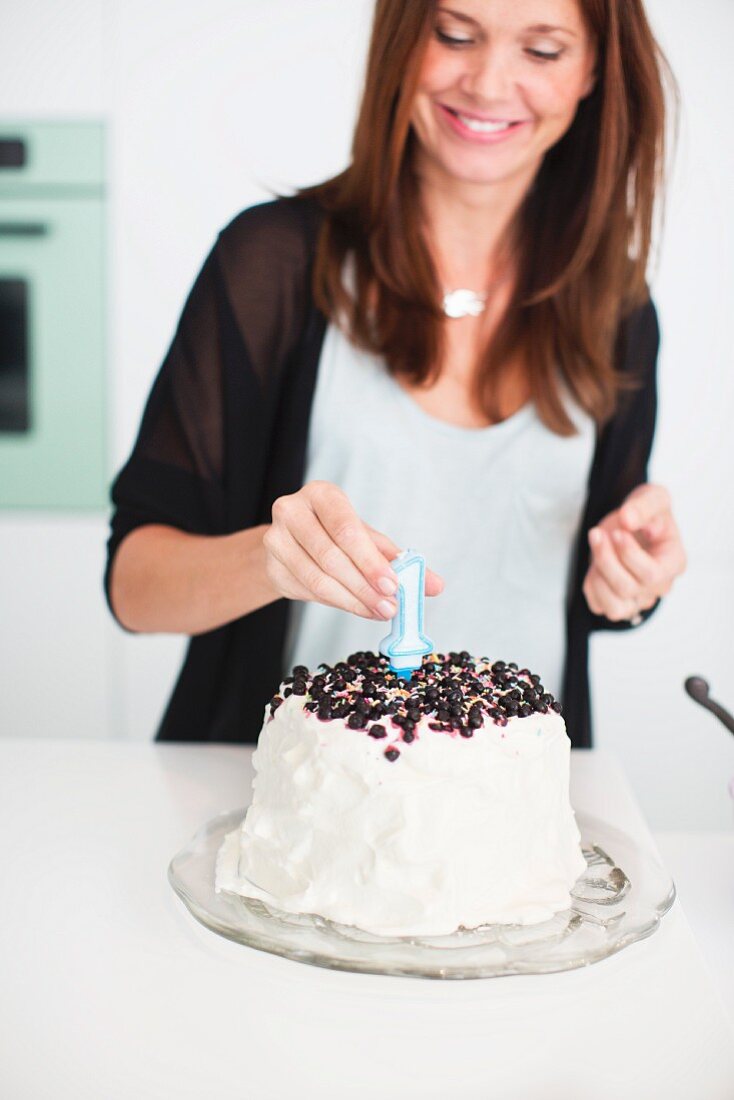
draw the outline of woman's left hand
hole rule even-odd
[[[640,622],[639,613],[653,606],[657,599],[670,591],[673,581],[686,569],[686,556],[677,526],[672,514],[669,494],[663,486],[643,483],[634,489],[619,508],[610,513],[595,527],[588,532],[591,560],[582,589],[590,610],[613,621],[629,620],[635,625]]]

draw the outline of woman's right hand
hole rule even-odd
[[[272,507],[272,523],[263,536],[268,577],[281,596],[291,599],[317,601],[370,619],[385,620],[394,616],[397,606],[394,597],[399,583],[390,563],[401,551],[387,536],[364,523],[356,513],[345,493],[337,485],[324,481],[311,481],[295,493],[277,498]],[[443,589],[443,580],[436,574],[426,569],[425,595],[438,595]]]

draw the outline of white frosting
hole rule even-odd
[[[275,908],[293,913],[312,913],[378,934],[443,934],[488,922],[534,924],[570,906],[569,891],[586,866],[580,847],[580,835],[569,800],[570,744],[562,717],[554,712],[511,718],[504,728],[489,720],[468,739],[444,730],[430,730],[426,716],[415,726],[416,739],[408,745],[399,740],[401,731],[387,723],[389,735],[379,741],[337,719],[324,722],[303,707],[304,698],[291,694],[270,718],[268,707],[254,757],[253,801],[240,828],[228,834],[217,858],[216,888],[263,900]],[[401,752],[392,763],[383,754],[392,745]]]

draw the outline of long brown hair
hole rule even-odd
[[[491,421],[498,421],[497,380],[512,359],[519,357],[527,369],[530,391],[543,422],[561,436],[576,430],[563,405],[554,376],[558,367],[576,400],[601,426],[614,412],[620,391],[637,383],[614,368],[614,347],[620,321],[648,296],[646,277],[657,199],[661,197],[665,149],[665,81],[676,95],[675,80],[649,26],[641,0],[580,0],[580,7],[597,49],[596,82],[564,136],[548,151],[516,217],[513,235],[518,274],[508,305],[476,370],[475,401]],[[438,278],[421,228],[418,183],[412,167],[414,141],[410,115],[424,53],[433,29],[435,0],[377,0],[363,95],[353,141],[351,165],[340,175],[298,193],[313,196],[326,211],[312,279],[316,302],[329,319],[339,318],[355,344],[384,357],[389,370],[417,384],[437,377],[443,349],[443,316]],[[343,284],[343,264],[349,254],[353,263],[353,294]]]

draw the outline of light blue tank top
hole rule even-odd
[[[389,536],[400,547],[421,550],[427,562],[446,581],[442,595],[426,599],[425,629],[438,651],[462,650],[531,668],[551,693],[559,695],[565,654],[565,606],[572,550],[583,510],[595,440],[595,423],[562,388],[563,400],[579,434],[563,438],[544,426],[531,402],[503,422],[476,430],[455,426],[426,413],[390,376],[381,359],[354,347],[338,327],[330,323],[325,334],[310,419],[304,482],[318,479],[335,483],[345,492],[361,519]],[[284,655],[284,676],[297,663],[314,669],[321,662],[332,664],[358,650],[376,650],[390,626],[313,602],[291,602]]]

